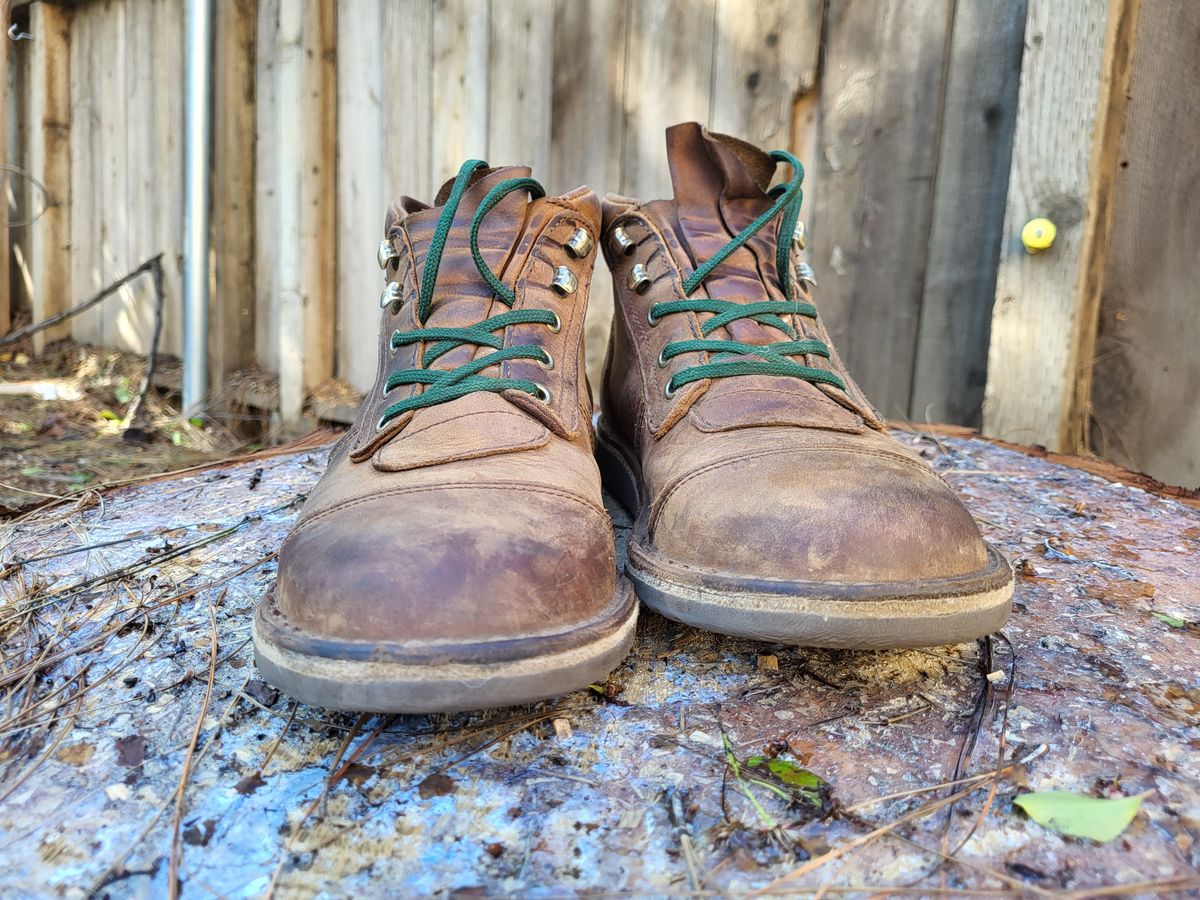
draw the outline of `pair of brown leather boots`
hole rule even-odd
[[[674,199],[645,202],[581,190],[549,198],[527,169],[468,161],[430,206],[407,197],[389,212],[378,261],[386,273],[377,381],[280,551],[278,588],[260,604],[254,634],[259,666],[267,679],[303,701],[334,708],[396,712],[452,711],[522,703],[565,693],[602,678],[620,663],[632,643],[639,601],[672,619],[729,635],[804,645],[867,648],[950,644],[993,632],[1008,617],[1013,575],[948,485],[885,433],[883,422],[844,368],[811,301],[812,270],[798,258],[802,169],[796,161],[688,123],[666,132]],[[595,432],[583,353],[585,308],[598,246],[613,272],[616,306]],[[612,528],[600,495],[601,479],[635,516],[624,573],[616,571]],[[787,163],[789,180],[770,188],[778,162]]]

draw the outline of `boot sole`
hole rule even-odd
[[[475,710],[531,703],[569,693],[606,678],[624,659],[633,643],[638,607],[631,583],[619,576],[613,598],[600,619],[581,625],[577,632],[588,639],[562,648],[562,644],[574,634],[524,639],[482,645],[492,656],[499,647],[501,660],[472,662],[472,645],[390,648],[386,645],[361,642],[339,642],[281,629],[272,594],[261,602],[252,627],[256,662],[264,679],[303,703],[333,709],[369,712],[421,714]]]
[[[988,562],[981,572],[949,578],[899,582],[846,584],[745,578],[676,561],[658,552],[646,538],[646,516],[641,514],[643,489],[634,456],[612,438],[597,431],[597,457],[605,487],[637,518],[629,538],[626,570],[642,603],[668,618],[710,631],[750,639],[807,646],[849,649],[881,649],[947,645],[974,639],[1001,629],[1010,614],[1014,577],[1009,563],[988,543]]]

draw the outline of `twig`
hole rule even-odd
[[[154,325],[146,366],[139,392],[128,408],[124,423],[125,430],[138,422],[157,367],[158,351],[162,333],[165,298],[164,276],[161,254],[150,260],[155,296]]]
[[[218,657],[217,642],[218,635],[214,605],[210,603],[208,607],[211,630],[210,662],[207,685],[202,703],[190,741],[176,792],[168,877],[168,889],[170,900],[177,900],[179,894],[178,873],[179,863],[182,855],[181,828],[184,809],[184,797],[187,783],[190,777],[193,759],[210,701],[215,678]],[[227,588],[217,600],[217,604],[221,603],[227,591]]]
[[[69,309],[15,330],[0,338],[0,346],[9,345],[85,312],[140,276],[155,270],[156,266],[160,267],[162,254],[160,253],[116,281],[105,287],[81,303]]]

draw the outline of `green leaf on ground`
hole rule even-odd
[[[754,768],[765,767],[783,783],[793,787],[805,789],[816,789],[822,786],[825,782],[813,772],[780,758],[768,758],[761,756],[755,756],[746,760],[746,766]]]
[[[1166,614],[1158,612],[1152,612],[1152,616],[1173,628],[1186,628],[1188,623],[1185,620]]]
[[[1066,791],[1049,791],[1019,795],[1012,801],[1038,824],[1065,835],[1086,838],[1106,844],[1121,834],[1133,820],[1139,809],[1144,795],[1115,798],[1097,798]]]

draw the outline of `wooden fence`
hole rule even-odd
[[[662,140],[666,125],[693,118],[769,147],[791,147],[807,164],[806,209],[820,305],[844,357],[873,400],[889,417],[980,424],[995,435],[1075,449],[1086,443],[1096,328],[1115,205],[1129,215],[1152,186],[1121,188],[1118,151],[1138,11],[1169,33],[1175,58],[1193,67],[1200,20],[1187,0],[1008,0],[303,0],[231,0],[216,4],[211,367],[216,397],[229,373],[255,366],[276,376],[284,417],[298,416],[309,393],[334,377],[364,391],[373,379],[379,274],[372,260],[387,202],[403,193],[428,200],[464,157],[527,163],[553,193],[581,185],[648,198],[670,194]],[[169,308],[162,348],[176,354],[181,346],[183,0],[95,0],[81,4],[19,5],[13,15],[35,39],[9,44],[9,161],[33,179],[10,178],[13,218],[37,220],[12,232],[14,307],[38,319],[73,304],[159,252],[166,252]],[[51,335],[144,352],[150,339],[151,286],[138,284]],[[1136,390],[1120,400],[1099,374],[1095,389],[1106,397],[1106,446],[1119,461],[1200,483],[1200,466],[1152,446],[1112,450],[1122,410],[1143,400]],[[1025,255],[1014,235],[1031,215],[1050,215],[1060,223],[1060,246],[1036,258]],[[598,372],[612,303],[601,272],[589,317],[589,370]],[[1146,80],[1160,109],[1187,120],[1195,137],[1195,113]],[[1153,160],[1163,149],[1139,137],[1136,152]],[[1197,235],[1194,205],[1180,210]],[[1167,413],[1148,416],[1162,431]]]

